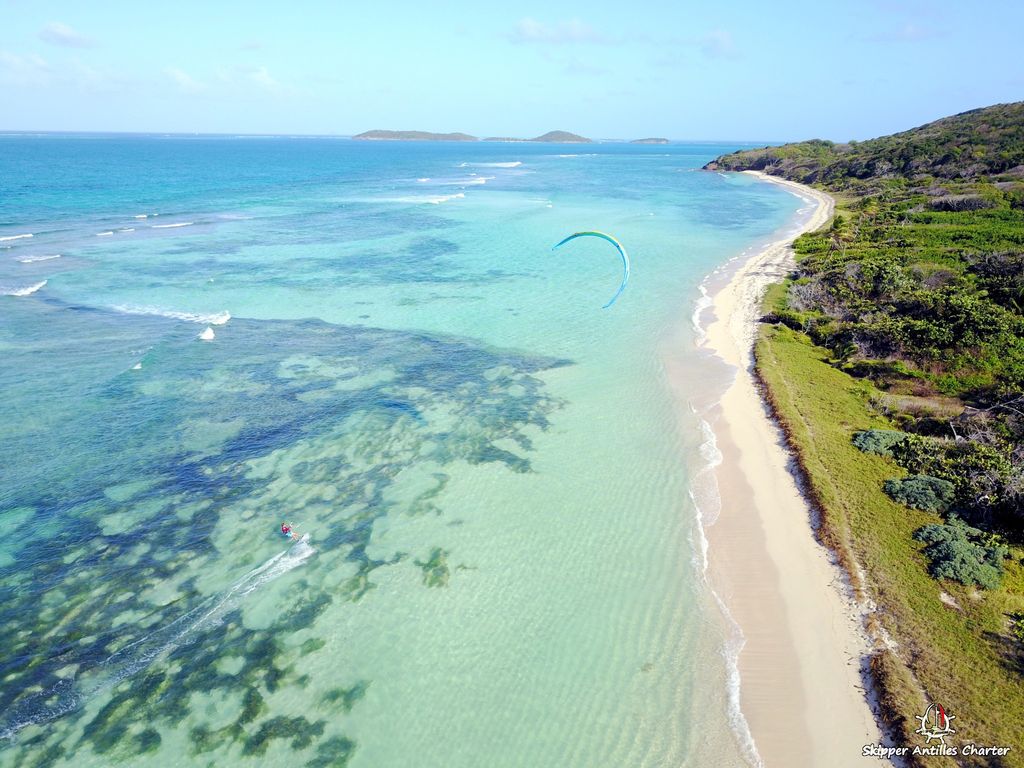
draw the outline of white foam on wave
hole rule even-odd
[[[706,340],[707,336],[706,330],[701,321],[702,315],[706,309],[712,306],[713,301],[708,292],[706,287],[703,283],[698,286],[701,295],[695,303],[695,307],[691,319],[692,325],[697,336],[697,342],[699,346]]]
[[[693,476],[688,494],[696,510],[694,532],[697,539],[694,556],[694,564],[698,569],[701,578],[723,616],[727,632],[721,651],[725,663],[727,699],[727,718],[731,729],[736,736],[750,765],[763,768],[764,763],[758,752],[749,724],[741,708],[741,678],[739,668],[739,658],[746,641],[741,628],[732,615],[723,599],[713,587],[708,577],[708,543],[707,529],[716,522],[721,512],[721,499],[715,470],[723,462],[723,456],[717,445],[717,440],[710,423],[699,415],[691,403],[690,412],[698,419],[703,440],[698,449],[702,463]]]
[[[417,182],[422,183],[429,182],[431,179],[428,177],[420,177],[422,178],[417,178]]]
[[[151,228],[174,228],[190,226],[194,224],[194,222],[177,222],[177,223],[154,225],[151,225]]]
[[[493,180],[495,176],[479,176],[473,173],[470,178],[454,179],[446,179],[433,182],[439,186],[477,186],[486,184],[488,180]]]
[[[21,234],[10,236],[6,236],[0,237],[0,242],[12,241],[21,239],[32,238],[34,235],[31,233],[27,233],[25,234]]]
[[[96,236],[111,236],[115,233],[112,231],[106,231],[102,232],[96,233]]]
[[[438,205],[452,200],[465,198],[465,194],[461,192],[448,195],[426,196],[406,196],[404,197],[379,199],[375,202],[390,202],[410,204],[429,204]]]
[[[47,284],[48,280],[43,280],[27,286],[15,287],[0,285],[0,295],[4,295],[18,297],[28,296],[36,292],[42,288]]]
[[[203,341],[211,341],[215,339],[215,332],[211,326],[207,326],[198,336],[199,339]]]
[[[228,614],[240,607],[244,598],[262,586],[301,565],[316,552],[307,536],[244,575],[225,590],[209,597],[190,611],[166,625],[126,645],[89,671],[91,680],[63,680],[51,688],[35,695],[5,713],[0,726],[0,739],[9,738],[28,725],[45,723],[78,709],[91,699],[150,666],[158,658],[165,657],[179,647],[195,640],[199,633],[221,623]]]
[[[122,228],[117,231],[124,233],[130,232],[134,232],[136,228]]]
[[[18,262],[23,263],[32,263],[51,260],[61,258],[61,254],[56,254],[52,255],[44,255],[30,256],[17,259]]]
[[[111,309],[125,314],[157,316],[214,326],[226,324],[232,317],[228,311],[213,313],[194,313],[171,310],[148,306],[124,305],[113,305]]]
[[[460,163],[458,167],[479,167],[502,168],[514,168],[522,165],[522,161],[510,161],[508,162],[466,162]]]

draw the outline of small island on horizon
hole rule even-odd
[[[491,137],[482,139],[468,134],[458,132],[450,133],[438,133],[423,131],[389,130],[373,129],[351,137],[356,140],[413,141],[467,141],[522,142],[570,143],[593,143],[593,140],[570,132],[557,130],[548,132],[535,138]]]
[[[451,133],[439,133],[423,131],[387,130],[375,129],[358,134],[351,138],[358,140],[421,141],[478,141],[478,138],[464,133],[455,132]]]

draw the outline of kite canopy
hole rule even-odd
[[[621,257],[623,265],[623,274],[621,284],[615,293],[611,298],[602,308],[608,308],[614,303],[625,288],[629,279],[630,269],[630,263],[627,253],[619,241],[610,235],[597,231],[583,231],[572,234],[553,246],[552,251],[566,243],[578,237],[589,236],[597,237],[605,240],[611,243],[618,251]]]

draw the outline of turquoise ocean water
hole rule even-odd
[[[381,143],[332,139],[31,136],[0,136],[0,635],[0,766],[613,766],[744,765],[752,753],[729,692],[734,641],[701,574],[697,514],[687,491],[704,437],[673,398],[663,364],[667,347],[702,379],[690,321],[702,279],[714,268],[790,223],[800,201],[770,184],[694,170],[733,145],[577,145]],[[617,235],[632,255],[632,278],[615,306],[602,310],[621,278],[618,255],[594,237],[549,251],[567,233],[595,228]],[[284,519],[307,537],[292,545],[277,532]]]

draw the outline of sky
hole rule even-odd
[[[461,131],[480,136],[532,136],[557,128],[596,138],[664,137],[683,140],[778,141],[820,137],[842,142],[892,133],[971,108],[1024,99],[1024,57],[1020,56],[1024,1],[858,0],[691,2],[529,0],[525,2],[350,0],[121,2],[112,0],[0,0],[0,130],[253,133],[349,135],[373,128]]]

